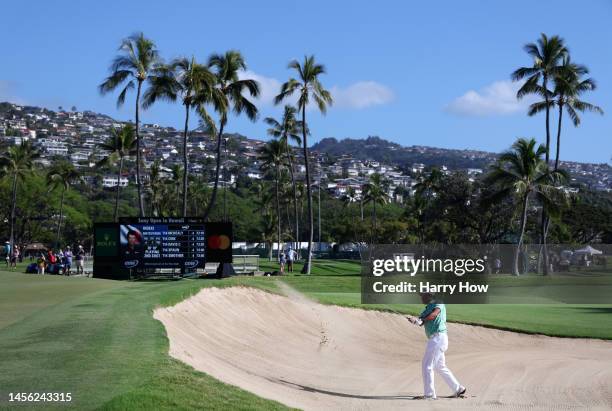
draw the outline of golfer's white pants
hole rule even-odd
[[[428,397],[436,397],[434,382],[434,370],[440,374],[454,394],[461,388],[459,383],[452,373],[447,367],[445,363],[445,352],[448,348],[448,337],[446,333],[437,333],[428,340],[424,356],[422,362],[422,370],[424,385],[424,395]]]

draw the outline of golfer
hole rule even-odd
[[[466,388],[460,384],[445,363],[445,352],[448,348],[448,340],[446,324],[446,310],[444,304],[436,302],[433,294],[427,293],[421,294],[422,302],[427,305],[418,318],[411,317],[407,317],[411,323],[424,326],[426,335],[428,339],[424,356],[422,362],[422,371],[424,386],[424,399],[436,399],[436,395],[434,383],[434,370],[439,373],[453,392],[455,397],[459,397],[465,394]]]

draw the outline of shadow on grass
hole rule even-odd
[[[573,310],[580,311],[584,313],[595,314],[612,314],[612,307],[561,307],[562,309],[569,310]]]

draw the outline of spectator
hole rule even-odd
[[[48,251],[46,261],[47,259],[47,270],[49,273],[53,273],[55,266],[57,262],[57,259],[55,254],[53,248],[50,248]]]
[[[84,274],[84,262],[85,254],[84,249],[82,245],[79,245],[77,250],[76,253],[75,258],[77,271],[77,275],[80,274]]]
[[[45,257],[43,253],[41,253],[38,258],[37,260],[37,264],[38,274],[44,275],[45,273],[46,262]]]
[[[281,275],[284,274],[285,265],[287,260],[286,261],[286,256],[284,252],[280,252],[279,258],[280,270]]]
[[[293,272],[293,264],[295,257],[294,252],[290,247],[287,251],[287,255],[286,258],[287,262],[287,266],[288,272]]]
[[[11,253],[11,249],[10,242],[8,241],[6,241],[4,247],[5,256],[6,266],[9,267],[10,263]]]
[[[500,258],[498,257],[497,259],[496,257],[494,261],[495,273],[498,274],[501,272],[502,264]]]
[[[10,260],[10,266],[14,269],[16,269],[16,265],[19,257],[19,247],[16,245],[15,244]]]
[[[64,275],[68,275],[68,277],[71,273],[71,268],[72,264],[73,256],[72,252],[69,246],[65,248],[64,255]]]

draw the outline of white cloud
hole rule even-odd
[[[239,79],[251,79],[255,80],[259,83],[260,89],[260,94],[257,100],[260,104],[267,105],[274,105],[274,98],[279,92],[282,84],[279,80],[269,77],[264,76],[253,72],[249,70],[245,71],[241,71],[239,74]]]
[[[386,104],[390,102],[394,99],[394,94],[392,90],[386,86],[374,81],[361,81],[344,88],[334,86],[330,91],[334,99],[334,106],[342,108],[361,109],[373,106]]]
[[[388,103],[394,99],[394,95],[391,89],[379,83],[372,81],[361,81],[352,84],[345,88],[334,86],[329,90],[334,100],[333,107],[356,109],[361,109],[369,107]],[[262,105],[273,105],[275,96],[279,93],[282,82],[272,77],[267,77],[248,70],[238,74],[241,79],[249,78],[258,81],[260,86],[260,95],[257,101]],[[287,104],[295,104],[297,101],[297,94],[287,99]]]
[[[470,90],[461,96],[455,99],[445,107],[445,111],[458,115],[469,116],[508,115],[523,111],[534,101],[533,97],[529,96],[519,100],[516,97],[516,93],[522,84],[506,80],[501,81],[497,81],[479,90]]]

